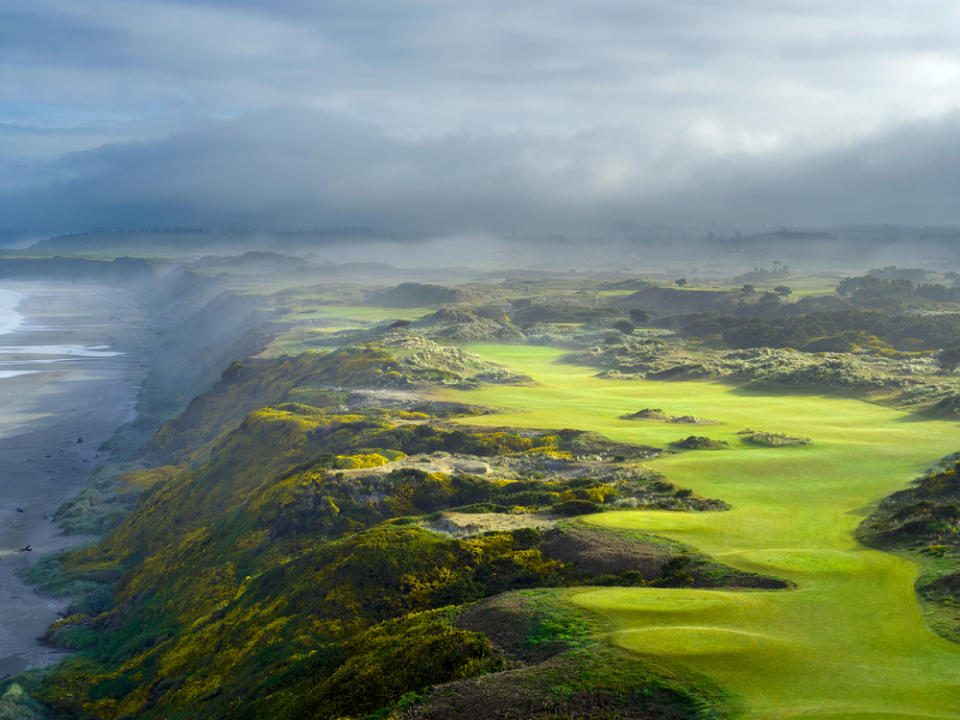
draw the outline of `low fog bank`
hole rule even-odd
[[[459,234],[439,236],[392,235],[368,228],[338,228],[300,232],[222,231],[191,229],[100,232],[61,236],[43,240],[26,249],[4,251],[5,256],[130,256],[189,263],[204,273],[308,275],[337,280],[376,280],[402,276],[414,279],[434,279],[438,276],[470,279],[492,274],[629,276],[727,278],[757,268],[785,265],[792,271],[848,275],[864,274],[868,269],[893,265],[943,272],[960,270],[960,229],[895,226],[856,226],[809,229],[778,229],[719,227],[645,227],[625,224],[595,232],[500,234]]]

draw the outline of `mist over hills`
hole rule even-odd
[[[960,682],[960,87],[960,4],[940,0],[811,2],[670,0],[467,0],[4,0],[0,9],[0,617],[0,720],[732,720],[957,717]]]
[[[795,273],[809,271],[851,276],[891,265],[920,268],[937,272],[960,269],[960,228],[927,226],[870,225],[797,228],[740,228],[729,226],[646,226],[623,223],[593,231],[572,231],[565,233],[457,233],[430,235],[391,233],[368,227],[340,227],[281,232],[267,230],[194,228],[152,228],[76,233],[45,238],[27,248],[0,250],[0,257],[28,257],[71,256],[146,257],[181,262],[188,259],[205,272],[271,273],[280,271],[332,280],[347,272],[353,280],[398,277],[431,280],[439,271],[447,278],[483,278],[484,274],[537,276],[592,274],[605,277],[657,276],[670,281],[676,276],[732,278],[756,268],[785,265]]]
[[[938,1],[922,0],[908,9],[896,3],[792,4],[753,2],[740,5],[599,2],[587,10],[578,3],[533,1],[519,8],[504,2],[452,6],[431,0],[395,7],[375,1],[324,4],[156,0],[133,7],[119,0],[76,3],[68,12],[55,0],[11,0],[0,12],[0,22],[14,30],[2,48],[9,71],[0,126],[0,244],[104,228],[178,227],[301,231],[307,228],[372,228],[389,237],[560,235],[593,242],[616,240],[626,227],[670,229],[668,239],[772,230],[870,224],[951,226],[960,223],[955,201],[960,184],[956,10]]]
[[[534,232],[595,233],[614,225],[811,227],[846,223],[947,225],[960,221],[953,203],[960,185],[957,153],[960,119],[953,114],[936,121],[916,121],[814,153],[715,154],[691,143],[652,158],[643,142],[630,134],[603,132],[559,136],[457,132],[408,139],[330,114],[296,109],[259,112],[153,140],[108,144],[52,160],[49,181],[0,190],[1,234],[10,240],[38,233],[76,232],[99,227],[213,227],[294,230],[313,227],[376,227],[390,233],[425,235]]]

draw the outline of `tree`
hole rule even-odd
[[[753,295],[756,291],[754,286],[749,283],[745,283],[741,289],[742,294],[747,295]]]
[[[621,320],[614,323],[613,327],[619,331],[625,334],[629,335],[633,333],[635,326],[630,321],[626,320]]]
[[[789,296],[792,292],[791,288],[785,285],[779,285],[774,288],[774,292],[783,297]]]
[[[675,281],[676,285],[680,287],[686,287],[688,283],[686,278],[680,278]]]

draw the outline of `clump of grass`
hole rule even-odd
[[[746,429],[737,433],[740,438],[745,442],[755,445],[770,447],[796,447],[808,445],[813,441],[809,438],[805,437],[793,437],[785,434]]]
[[[728,446],[727,442],[703,436],[695,436],[691,435],[683,439],[669,443],[670,448],[681,450],[708,450],[721,449]]]
[[[669,419],[669,416],[664,413],[662,409],[658,408],[645,408],[638,411],[620,416],[623,419],[647,419],[652,420],[665,421]]]

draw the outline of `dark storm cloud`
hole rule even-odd
[[[484,229],[584,228],[614,221],[701,223],[707,222],[802,223],[898,222],[945,223],[958,221],[955,200],[960,190],[960,120],[955,116],[933,123],[916,123],[811,156],[711,157],[684,149],[652,157],[628,138],[605,133],[554,137],[457,133],[429,139],[400,140],[363,125],[311,111],[286,110],[260,113],[182,133],[161,141],[118,144],[68,156],[57,163],[57,174],[72,179],[4,198],[7,229],[24,229],[57,222],[51,231],[74,227],[199,225],[223,227],[298,228],[330,225],[359,224],[426,232]]]
[[[702,177],[702,189],[708,191],[708,201],[700,205],[699,212],[729,221],[736,217],[752,217],[767,223],[804,224],[814,218],[820,224],[871,223],[954,224],[960,222],[960,209],[955,202],[960,193],[960,115],[954,114],[936,121],[914,122],[816,154],[782,162],[775,158],[756,159],[713,168]]]
[[[589,224],[611,217],[817,223],[843,219],[957,219],[944,189],[953,187],[949,154],[930,145],[953,141],[960,80],[960,8],[941,0],[749,1],[734,3],[641,0],[486,2],[343,0],[319,3],[300,0],[7,0],[0,9],[0,198],[8,230],[82,229],[87,226],[208,223],[293,226],[329,222],[395,223],[415,227]]]

